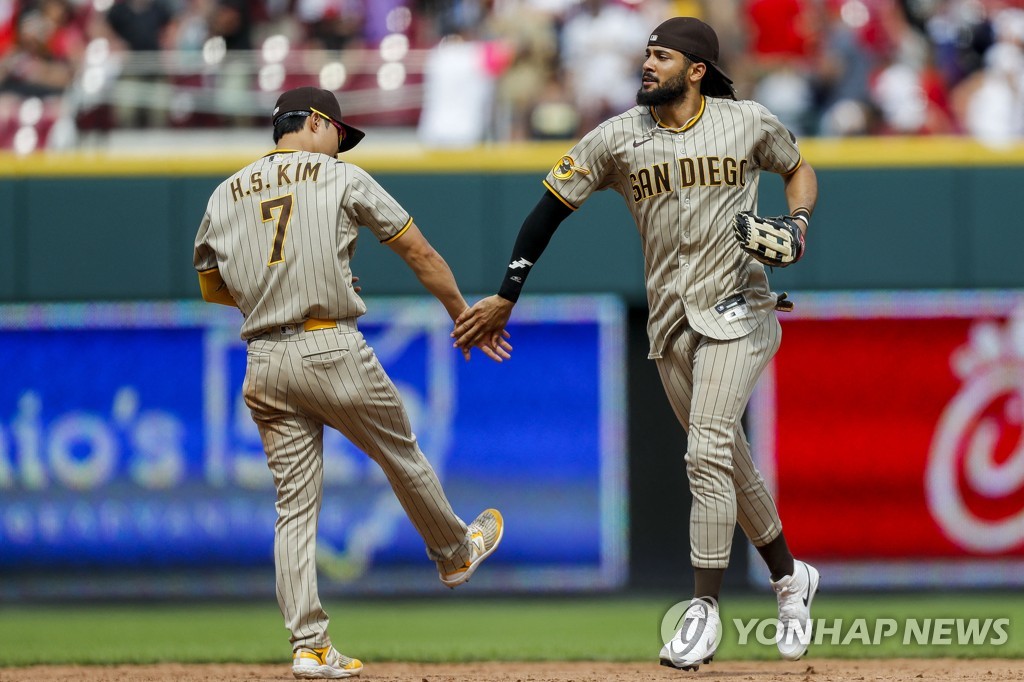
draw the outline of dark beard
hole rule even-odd
[[[687,92],[690,87],[688,83],[684,72],[666,81],[661,85],[653,90],[647,91],[641,86],[636,95],[637,104],[643,106],[657,106],[667,104],[682,98]]]

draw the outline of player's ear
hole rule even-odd
[[[692,82],[699,83],[707,73],[707,67],[705,63],[701,62],[691,62],[689,70],[689,77]]]

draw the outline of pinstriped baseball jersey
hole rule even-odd
[[[623,196],[640,232],[644,254],[649,316],[650,358],[660,358],[673,331],[684,319],[699,333],[718,340],[736,339],[753,331],[773,308],[777,297],[770,291],[764,266],[738,248],[730,224],[735,213],[756,209],[760,170],[786,174],[797,169],[802,160],[795,139],[773,114],[756,102],[704,97],[697,115],[681,129],[663,127],[651,108],[638,106],[601,124],[578,142],[552,169],[544,184],[569,207],[576,209],[595,191],[611,188]]]
[[[362,316],[367,307],[353,289],[350,261],[355,249],[358,228],[365,225],[385,244],[401,235],[413,219],[365,170],[321,153],[275,150],[232,175],[213,192],[195,241],[194,265],[200,272],[218,268],[230,294],[244,315],[241,337],[248,340],[266,330],[312,318],[335,320]]]
[[[248,341],[244,397],[259,431],[277,493],[274,555],[278,599],[294,648],[330,647],[329,618],[318,597],[316,566],[317,525],[324,492],[323,432],[326,425],[338,430],[379,465],[442,575],[464,570],[471,557],[473,546],[465,523],[455,514],[429,461],[421,451],[400,395],[356,325],[367,308],[352,287],[351,263],[359,226],[366,226],[385,244],[404,235],[413,221],[407,212],[363,170],[324,154],[277,149],[231,176],[214,191],[196,238],[193,264],[201,272],[216,269],[243,315],[242,337]],[[319,322],[308,329],[302,322]]]

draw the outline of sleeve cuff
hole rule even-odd
[[[573,211],[576,211],[578,207],[575,206],[568,201],[564,198],[545,180],[543,182],[544,185],[556,198]]]
[[[413,218],[410,216],[408,220],[402,228],[394,235],[386,239],[381,241],[382,244],[388,244],[393,242],[402,236],[410,227],[413,223]]]

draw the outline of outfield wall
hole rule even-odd
[[[966,140],[896,139],[806,141],[803,153],[818,171],[822,198],[809,239],[809,258],[798,267],[773,273],[772,282],[779,288],[819,290],[997,288],[1024,284],[1024,270],[1017,260],[1024,247],[1017,203],[1024,183],[1024,145],[999,152]],[[251,158],[192,157],[184,159],[82,156],[0,159],[0,257],[0,302],[168,299],[193,298],[197,291],[191,264],[191,244],[211,190]],[[350,158],[371,171],[408,209],[452,267],[465,292],[494,291],[521,221],[544,191],[540,179],[567,148],[565,142],[432,153],[380,148]],[[530,280],[529,293],[614,292],[632,303],[643,303],[642,256],[633,224],[619,195],[602,191],[563,225]],[[419,284],[399,259],[364,235],[355,268],[368,295],[419,294]],[[762,185],[761,212],[780,213],[784,206],[779,177],[768,175]]]

